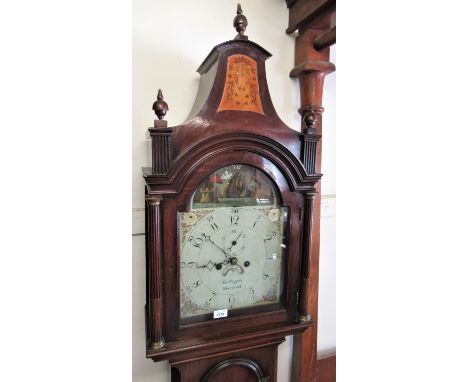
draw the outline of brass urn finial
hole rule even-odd
[[[244,35],[244,33],[248,24],[248,21],[246,17],[243,13],[240,3],[237,6],[237,14],[234,19],[233,24],[233,25],[238,33],[238,35],[234,38],[237,39],[243,39],[247,41],[248,37]]]
[[[164,100],[164,99],[161,88],[158,91],[157,99],[153,104],[152,108],[154,111],[159,120],[162,120],[166,114],[169,109],[167,104]]]

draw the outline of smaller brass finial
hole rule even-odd
[[[238,33],[238,35],[234,38],[237,39],[243,39],[247,41],[248,37],[244,35],[244,33],[248,24],[248,21],[245,15],[243,15],[243,11],[242,10],[240,2],[237,6],[237,14],[234,19],[233,24],[233,25]]]
[[[306,126],[305,133],[308,134],[315,134],[316,132],[316,125],[318,121],[317,116],[316,114],[312,112],[312,109],[309,105],[307,113],[304,115],[303,120]]]
[[[162,120],[166,114],[169,109],[167,104],[164,100],[163,94],[161,89],[158,90],[157,100],[153,103],[153,107],[152,108],[154,111],[159,120]]]

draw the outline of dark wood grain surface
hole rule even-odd
[[[289,24],[286,33],[292,33],[297,30],[312,25],[315,27],[319,26],[323,27],[324,23],[330,22],[330,18],[336,7],[336,0],[297,0],[293,2],[286,0],[289,8]],[[325,28],[330,28],[330,25]]]
[[[317,382],[336,382],[336,355],[330,355],[323,357],[319,357],[317,361]]]
[[[300,103],[299,113],[303,116],[307,113],[313,112],[315,121],[315,133],[323,138],[322,127],[322,115],[324,111],[322,106],[323,86],[326,75],[334,71],[335,67],[329,60],[329,50],[327,46],[334,35],[329,30],[335,22],[335,1],[319,0],[297,0],[291,4],[286,0],[290,10],[289,26],[286,32],[290,33],[298,29],[299,33],[295,45],[295,66],[291,71],[290,76],[299,80],[300,90]],[[317,382],[317,328],[319,324],[316,320],[317,323],[305,332],[294,336],[292,371],[291,379],[295,382]],[[308,243],[310,250],[309,265],[309,276],[310,284],[308,298],[308,309],[312,318],[317,320],[318,310],[319,258],[320,246],[320,181],[315,187],[317,192],[312,204],[311,223],[308,235]],[[321,172],[322,148],[322,140],[319,140],[315,148],[315,172]],[[317,49],[313,44],[318,40],[321,50]]]
[[[320,154],[320,134],[314,134],[314,139],[304,139],[304,134],[291,129],[280,120],[271,101],[265,71],[265,61],[270,55],[265,49],[247,39],[243,32],[247,23],[238,11],[239,38],[217,45],[203,62],[199,69],[201,76],[200,89],[189,119],[180,125],[169,128],[163,119],[167,106],[160,102],[154,107],[159,120],[148,130],[152,141],[152,167],[143,170],[146,185],[147,213],[147,335],[148,339],[147,356],[155,361],[168,360],[173,367],[172,381],[197,381],[209,375],[205,381],[276,380],[277,347],[287,335],[297,335],[315,326],[317,277],[318,257],[316,235],[311,241],[307,232],[317,230],[318,223],[315,209],[319,208],[314,198],[320,178],[320,161],[310,157]],[[189,208],[191,196],[203,179],[218,169],[233,164],[248,165],[262,171],[278,189],[279,204],[289,210],[283,291],[279,303],[234,310],[225,318],[217,320],[207,316],[195,322],[182,321],[180,315],[180,253],[177,214]],[[244,83],[252,90],[244,104],[235,92],[244,90]],[[320,125],[319,104],[313,99],[311,113]],[[320,76],[309,76],[299,72],[298,77],[320,81]],[[314,145],[314,149],[303,150],[306,143]],[[240,358],[239,362],[219,363]]]

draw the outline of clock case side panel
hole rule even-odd
[[[286,179],[275,165],[265,158],[253,153],[232,151],[223,155],[209,159],[196,169],[188,179],[178,196],[167,198],[164,207],[165,244],[164,253],[170,255],[165,258],[165,274],[170,276],[165,279],[166,323],[166,334],[168,342],[188,339],[194,337],[201,337],[209,335],[210,337],[225,336],[227,329],[234,334],[237,332],[258,329],[266,325],[296,322],[298,316],[296,294],[299,289],[300,247],[300,229],[299,218],[302,205],[302,197],[300,193],[296,193],[291,190]],[[188,210],[191,196],[202,180],[218,169],[231,164],[243,164],[258,168],[268,175],[273,182],[278,187],[282,205],[289,208],[289,225],[288,229],[289,247],[287,252],[284,279],[285,300],[282,308],[272,311],[260,307],[244,309],[242,316],[235,314],[227,318],[194,324],[181,326],[179,316],[179,301],[180,291],[179,280],[180,276],[179,261],[180,252],[178,235],[177,212]]]

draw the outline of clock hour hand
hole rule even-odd
[[[209,270],[210,272],[215,266],[217,269],[223,265],[229,264],[229,260],[226,259],[224,262],[219,263],[215,263],[210,260],[209,261],[207,264],[199,266],[198,264],[197,267],[198,269],[203,268],[205,268]]]

